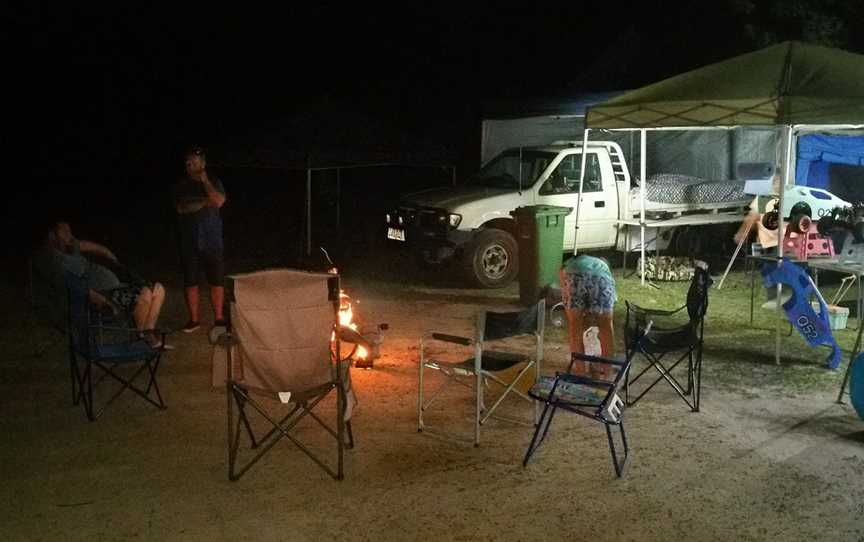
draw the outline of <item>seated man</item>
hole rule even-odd
[[[115,254],[106,247],[96,242],[76,239],[73,235],[71,228],[67,222],[61,220],[53,225],[48,235],[48,244],[52,249],[55,265],[63,272],[68,272],[79,277],[86,277],[92,303],[99,308],[111,310],[115,315],[123,311],[132,315],[140,335],[153,347],[161,347],[161,341],[154,331],[165,297],[164,287],[158,282],[150,284],[140,280],[134,280],[130,283],[121,282],[116,273],[104,266],[88,260],[84,254],[102,257],[120,266]]]

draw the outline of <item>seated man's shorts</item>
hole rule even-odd
[[[562,296],[565,308],[596,314],[612,313],[617,297],[614,282],[607,277],[599,276],[563,273]]]
[[[142,286],[136,285],[125,285],[109,290],[103,293],[115,306],[119,307],[125,312],[130,313],[134,311],[137,302],[142,290]]]

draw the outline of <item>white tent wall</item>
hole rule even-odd
[[[506,119],[487,119],[482,121],[481,152],[481,163],[484,164],[506,149],[510,148],[546,145],[558,140],[581,140],[584,124],[584,115],[563,115],[561,116],[540,116]]]

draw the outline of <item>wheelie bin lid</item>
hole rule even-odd
[[[534,217],[545,216],[555,216],[568,215],[573,211],[573,207],[558,206],[550,205],[533,205],[531,206],[520,206],[510,212],[510,215],[515,217],[520,216],[530,216]]]

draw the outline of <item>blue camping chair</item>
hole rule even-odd
[[[156,379],[156,374],[164,351],[165,333],[161,334],[161,347],[155,348],[139,337],[137,329],[113,316],[102,313],[91,304],[86,279],[67,272],[65,278],[68,294],[68,321],[69,353],[73,395],[73,404],[82,403],[89,420],[94,421],[125,391],[129,390],[161,410],[165,407]],[[94,404],[96,390],[108,378],[119,384],[97,410]],[[135,383],[141,374],[145,375],[145,385],[140,386]],[[94,370],[100,371],[98,377],[94,379]]]
[[[527,466],[530,459],[545,439],[555,414],[560,409],[602,423],[605,427],[613,464],[617,477],[622,477],[629,455],[629,448],[624,427],[623,418],[624,401],[620,396],[631,365],[633,351],[631,350],[624,361],[584,355],[573,353],[566,373],[557,373],[555,377],[541,377],[528,393],[536,400],[544,403],[544,407],[523,461],[523,466]],[[597,379],[586,376],[573,374],[574,365],[577,361],[592,363],[605,366],[617,372],[611,379]],[[620,452],[616,449],[612,428],[616,425],[619,429],[622,448]]]

